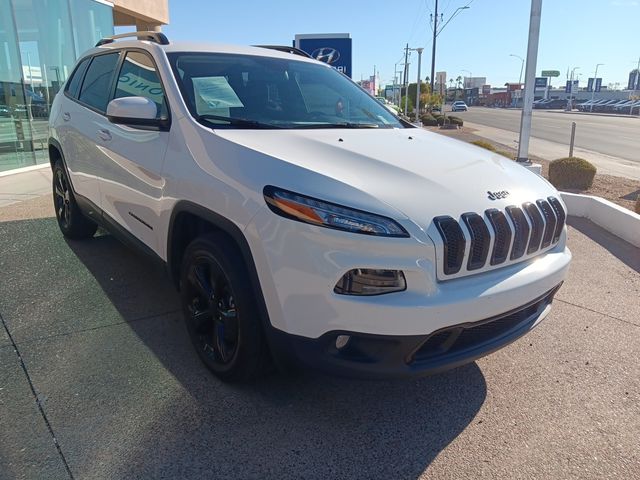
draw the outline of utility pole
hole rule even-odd
[[[406,99],[404,107],[404,113],[405,117],[407,116],[408,108],[408,73],[409,65],[408,60],[409,48],[407,42],[405,49],[405,66],[404,73],[403,84],[405,88],[405,97]],[[402,97],[401,93],[402,89],[401,88],[400,97]]]
[[[531,8],[528,43],[525,77],[525,83],[524,100],[521,118],[521,125],[520,129],[517,162],[528,165],[532,164],[528,157],[528,152],[531,129],[533,102],[535,90],[535,78],[541,18],[542,0],[531,0]]]
[[[433,34],[432,55],[431,68],[430,85],[432,93],[434,91],[435,69],[436,46],[436,42],[438,22],[438,0],[435,0],[435,8],[434,17]]]

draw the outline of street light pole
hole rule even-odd
[[[434,22],[433,29],[432,55],[431,68],[431,75],[430,80],[431,92],[434,92],[435,72],[436,41],[437,36],[460,11],[471,8],[469,6],[470,3],[462,7],[458,7],[440,29],[438,32],[438,0],[435,0]]]
[[[592,86],[592,93],[590,105],[590,112],[594,111],[593,110],[593,104],[595,92],[595,85],[597,80],[598,67],[600,66],[604,66],[604,64],[597,64],[595,69],[594,78]]]
[[[508,56],[511,56],[517,58],[521,60],[521,66],[519,79],[518,83],[519,87],[518,96],[518,100],[522,99],[521,98],[522,88],[522,76],[525,60],[525,59],[519,56],[520,55],[511,54]]]
[[[527,55],[527,64],[525,74],[525,88],[518,148],[517,162],[524,164],[530,165],[531,163],[528,157],[528,152],[531,129],[533,102],[535,90],[535,77],[538,49],[542,3],[542,0],[531,0],[531,8]]]
[[[418,71],[417,76],[416,99],[416,113],[415,120],[417,124],[420,121],[419,116],[419,110],[420,92],[421,70],[421,56],[424,49],[420,47],[415,50],[418,52]]]
[[[574,74],[575,70],[579,69],[581,67],[574,67],[571,71],[570,77],[569,92],[569,99],[567,104],[566,111],[572,111],[573,102],[574,84]]]
[[[408,109],[408,83],[409,75],[408,77],[409,67],[408,59],[409,51],[408,42],[405,48],[405,64],[403,84],[405,88],[405,99],[406,97],[404,108],[404,114],[406,118]],[[400,100],[402,96],[400,92]]]

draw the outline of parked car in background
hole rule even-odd
[[[465,111],[469,110],[467,104],[463,101],[456,101],[452,104],[451,111],[454,112],[461,111]]]
[[[561,109],[566,107],[568,102],[566,99],[549,99],[536,103],[534,103],[533,108],[540,109]]]

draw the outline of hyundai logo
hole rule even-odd
[[[340,53],[336,49],[327,47],[322,47],[324,48],[319,48],[313,51],[311,55],[315,60],[321,61],[325,63],[330,64],[334,63],[338,61],[340,57]]]

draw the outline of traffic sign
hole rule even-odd
[[[544,70],[541,72],[541,76],[544,77],[559,77],[560,75],[560,71],[554,70]]]

